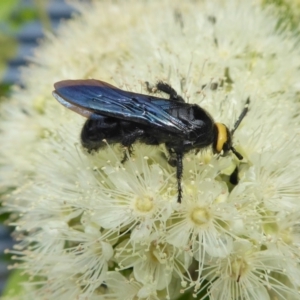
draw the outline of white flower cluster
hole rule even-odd
[[[3,102],[1,107],[0,192],[5,193],[2,210],[11,212],[11,224],[16,226],[15,235],[18,243],[12,251],[16,261],[13,267],[24,271],[29,278],[19,299],[113,299],[117,300],[156,299],[189,299],[299,299],[300,275],[300,223],[300,163],[299,48],[290,32],[276,32],[277,19],[276,10],[262,7],[254,1],[193,1],[165,0],[143,1],[131,0],[122,2],[106,1],[94,2],[92,7],[78,4],[81,15],[63,25],[58,37],[50,36],[37,51],[32,66],[24,70],[25,89],[15,89],[9,101]],[[109,145],[96,153],[88,153],[80,144],[79,136],[84,118],[60,105],[51,95],[53,83],[60,80],[94,78],[109,82],[125,90],[147,93],[144,82],[156,83],[159,79],[168,82],[190,103],[196,103],[210,112],[214,119],[232,128],[249,96],[250,110],[234,135],[234,147],[245,157],[241,162],[231,153],[225,157],[213,155],[211,149],[185,154],[183,161],[183,201],[178,204],[175,169],[168,164],[164,147],[152,147],[139,144],[134,145],[134,153],[126,163],[121,164],[122,150],[120,145]]]

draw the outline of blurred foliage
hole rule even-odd
[[[11,58],[16,54],[17,43],[15,39],[14,40],[13,28],[11,20],[11,15],[14,9],[18,4],[19,0],[6,0],[0,2],[0,46],[1,44],[0,51],[0,78],[2,77],[5,69],[6,61]],[[7,90],[7,86],[5,87],[1,85],[0,88],[0,95]]]
[[[275,6],[278,10],[279,16],[277,25],[279,30],[289,29],[297,35],[299,36],[300,30],[299,24],[300,16],[300,1],[298,0],[262,0],[263,5],[271,5]]]
[[[49,2],[45,0],[32,0],[32,2],[28,1],[16,0],[1,0],[0,3],[0,72],[0,81],[1,83],[1,79],[5,73],[7,66],[7,62],[11,59],[16,56],[18,48],[18,42],[16,39],[16,35],[20,30],[26,23],[37,19],[41,21],[42,25],[48,29],[50,29],[50,23],[49,18],[46,11],[46,6]],[[0,83],[0,92],[0,96],[6,94],[10,87],[6,84]]]
[[[26,6],[22,6],[22,1],[18,0],[15,0],[11,1],[4,1],[5,5],[4,3],[6,13],[5,15],[1,13],[0,14],[0,26],[5,28],[6,26],[7,30],[12,31],[17,30],[27,22],[33,20],[37,18],[37,13],[35,8]],[[0,2],[0,10],[2,10],[2,4],[4,2]],[[7,4],[6,6],[6,2],[10,2],[10,6],[9,8]],[[5,23],[1,24],[3,21]],[[10,8],[11,10],[8,9]]]
[[[17,296],[22,294],[23,290],[23,288],[21,284],[19,283],[28,281],[28,276],[22,275],[23,271],[19,270],[15,270],[11,272],[11,273],[8,281],[3,292],[2,296],[12,297]]]

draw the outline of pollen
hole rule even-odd
[[[142,213],[146,213],[152,211],[152,210],[154,206],[153,201],[153,197],[149,196],[144,196],[146,197],[137,197],[135,202],[135,206],[136,210],[137,210]]]
[[[210,214],[206,208],[195,208],[191,213],[191,220],[197,225],[203,225],[209,222],[210,218]]]

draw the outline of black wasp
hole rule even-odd
[[[248,111],[249,97],[243,110],[231,131],[224,124],[216,123],[206,111],[198,105],[186,103],[182,97],[169,85],[163,82],[156,83],[156,89],[169,95],[169,99],[125,91],[99,80],[89,79],[91,80],[64,80],[54,84],[53,96],[62,104],[68,108],[88,118],[83,127],[81,134],[82,145],[90,151],[106,146],[105,140],[109,143],[120,143],[129,150],[129,155],[132,151],[132,144],[137,141],[150,145],[158,145],[164,143],[170,155],[169,164],[177,167],[178,199],[179,204],[182,198],[181,178],[183,170],[182,159],[184,154],[193,149],[199,150],[212,145],[213,152],[227,154],[230,149],[239,159],[243,159],[242,155],[238,153],[232,145],[232,136]],[[126,152],[122,162],[126,162]]]

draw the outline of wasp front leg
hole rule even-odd
[[[152,88],[149,82],[145,82],[148,92],[152,93],[158,91],[164,92],[165,93],[169,95],[169,99],[173,101],[181,102],[185,102],[183,98],[168,84],[162,81],[160,81],[153,87]]]
[[[170,85],[161,81],[159,81],[156,85],[157,90],[161,91],[169,95],[170,96],[169,99],[174,101],[181,102],[185,102],[183,98],[179,95],[178,94]]]

